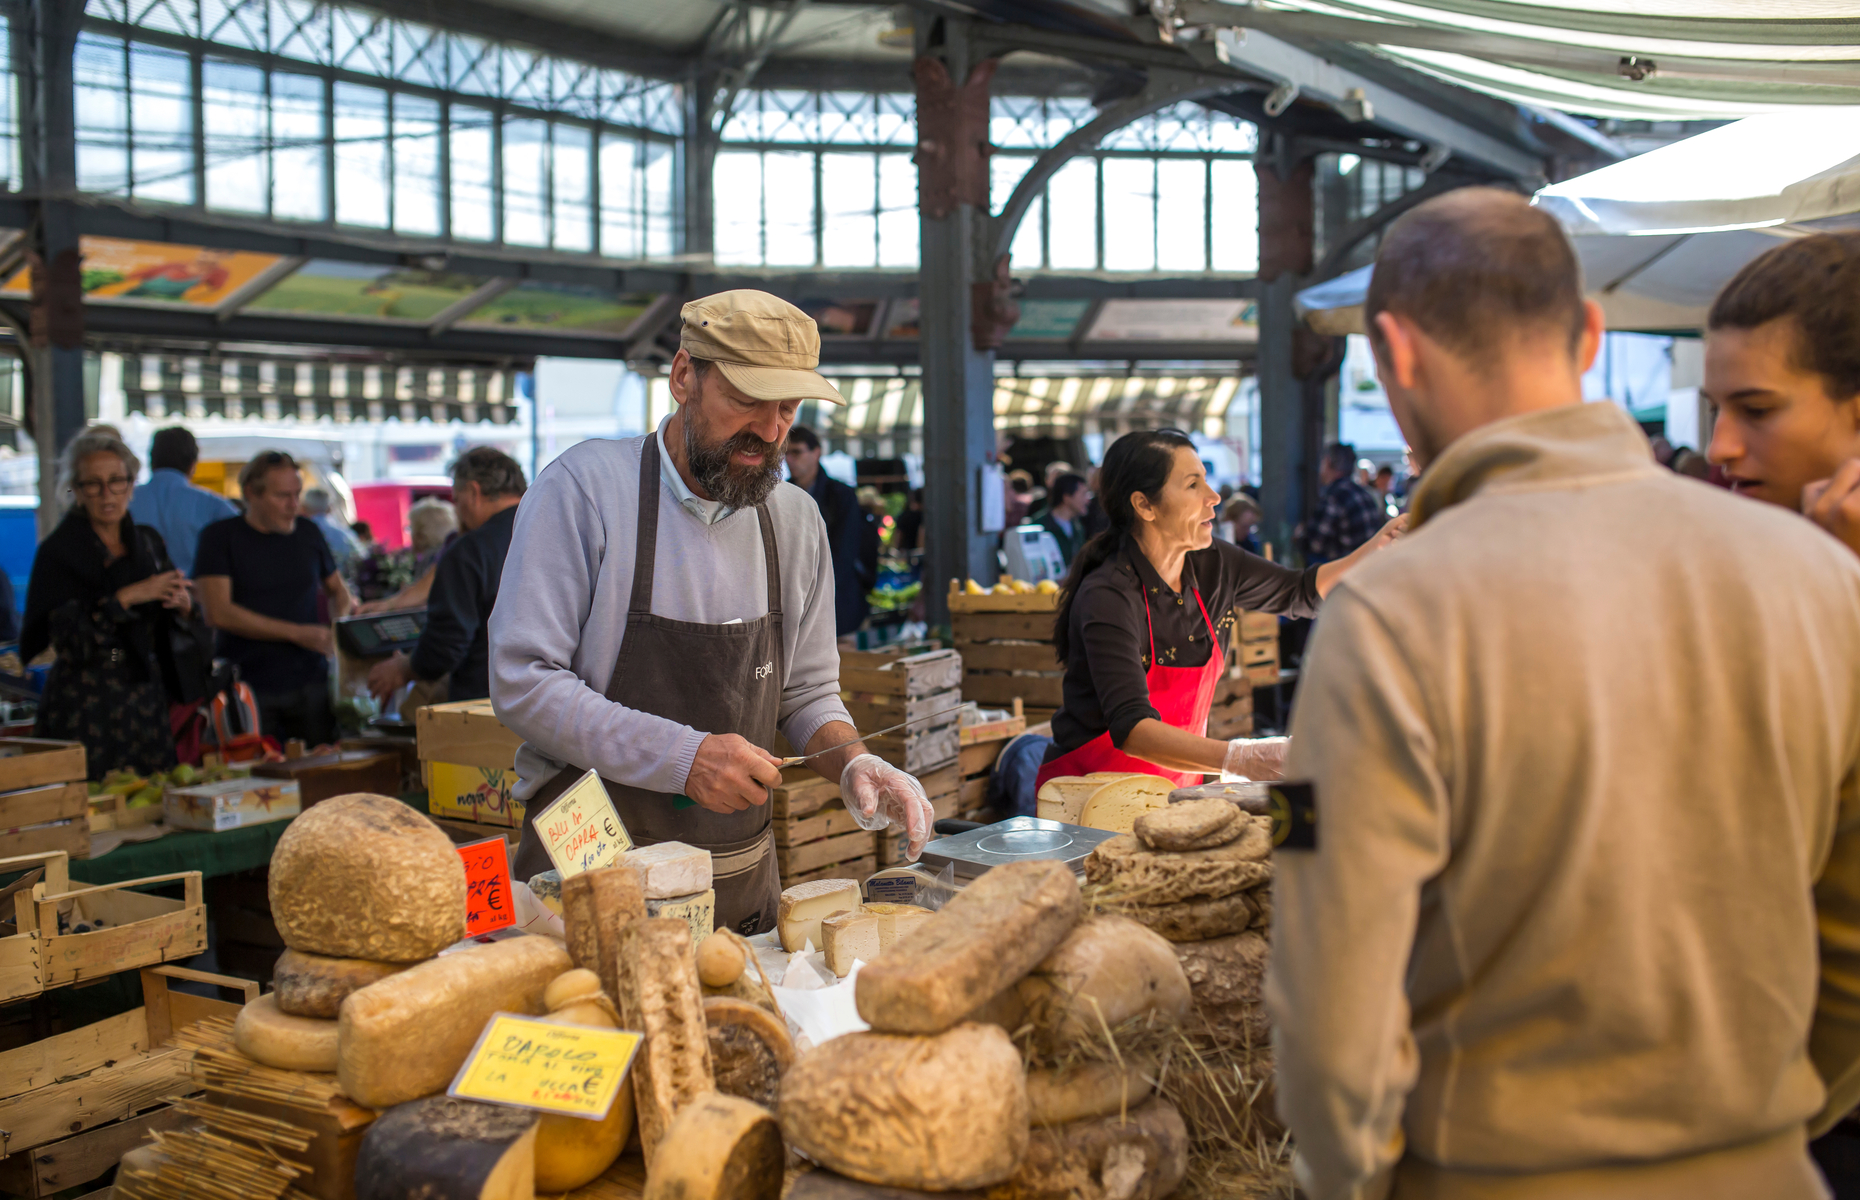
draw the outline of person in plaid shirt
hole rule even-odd
[[[1389,519],[1384,504],[1374,491],[1357,481],[1354,476],[1356,452],[1349,443],[1333,443],[1326,448],[1319,467],[1320,493],[1316,510],[1303,528],[1302,545],[1307,566],[1343,558],[1373,537]]]

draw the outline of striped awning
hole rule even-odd
[[[123,354],[123,387],[127,412],[157,419],[261,419],[267,421],[377,421],[393,418],[410,423],[418,420],[507,423],[517,419],[514,367],[471,362],[364,363],[240,354],[129,352]]]

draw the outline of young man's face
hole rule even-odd
[[[819,447],[810,448],[802,444],[791,440],[787,445],[785,452],[785,460],[792,480],[803,487],[811,484],[816,474],[823,450]]]
[[[1835,398],[1828,393],[1824,377],[1798,364],[1796,326],[1792,318],[1781,318],[1751,329],[1723,328],[1711,331],[1706,341],[1702,392],[1718,412],[1707,454],[1712,463],[1721,466],[1737,492],[1799,511],[1804,486],[1830,476],[1845,459],[1860,456],[1860,397]]]

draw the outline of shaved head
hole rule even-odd
[[[1563,339],[1573,355],[1583,334],[1585,318],[1579,269],[1571,246],[1555,219],[1516,194],[1492,188],[1463,188],[1424,202],[1394,222],[1381,242],[1365,304],[1365,323],[1378,341],[1376,315],[1386,311],[1408,319],[1439,344],[1477,369],[1491,370],[1515,342],[1551,335]]]

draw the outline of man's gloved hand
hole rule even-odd
[[[839,789],[849,811],[862,829],[875,831],[890,825],[905,831],[908,843],[907,859],[916,860],[933,832],[934,812],[921,783],[909,774],[892,766],[873,754],[867,753],[853,758],[842,771]]]
[[[1284,765],[1291,738],[1283,736],[1257,739],[1234,739],[1229,742],[1221,773],[1222,782],[1277,780],[1283,778]]]

